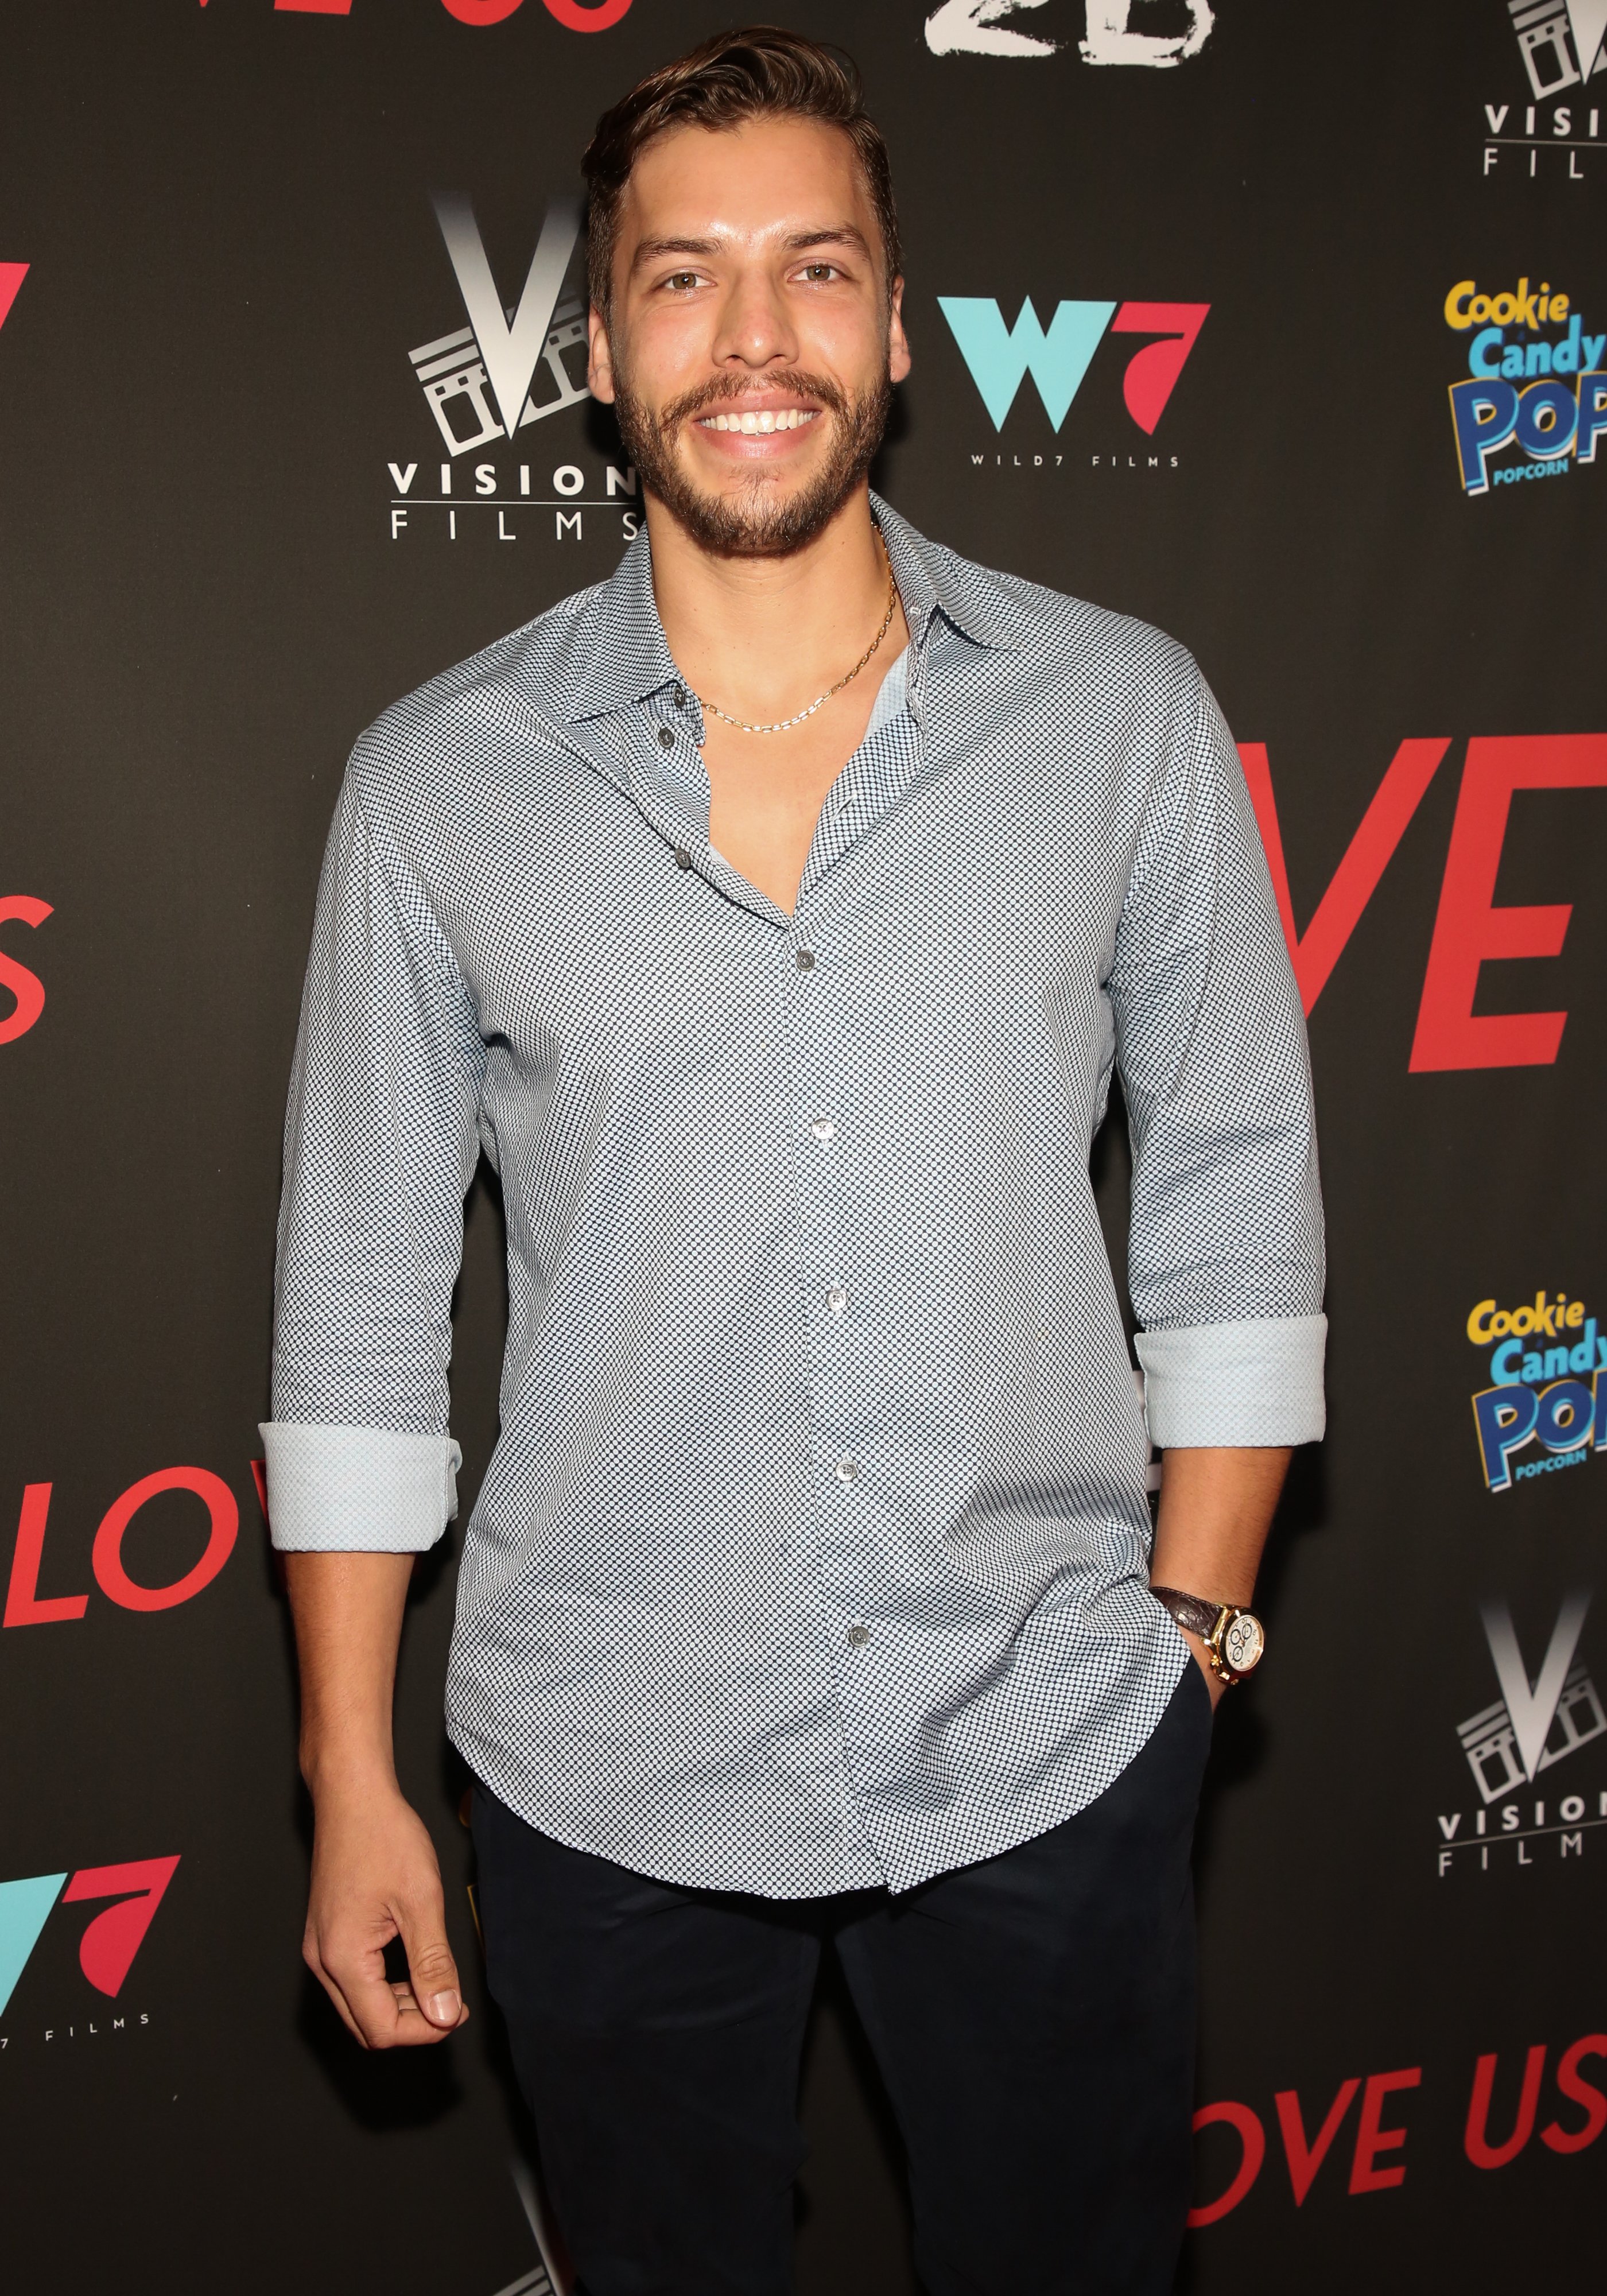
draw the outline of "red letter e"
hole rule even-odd
[[[1475,1016],[1472,1010],[1481,964],[1493,960],[1556,956],[1562,950],[1571,913],[1570,906],[1496,907],[1493,900],[1513,790],[1607,786],[1607,735],[1476,737],[1469,742],[1409,1066],[1415,1072],[1554,1063],[1567,1015],[1562,1012]]]

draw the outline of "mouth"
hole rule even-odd
[[[705,431],[742,434],[750,438],[799,430],[817,421],[821,409],[793,404],[776,406],[744,406],[726,412],[710,412],[696,419],[696,427]]]

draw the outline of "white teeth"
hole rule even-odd
[[[798,430],[814,419],[815,410],[792,409],[775,410],[715,414],[699,419],[701,425],[718,431],[740,432],[748,435],[768,435],[776,431]]]

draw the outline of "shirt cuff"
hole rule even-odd
[[[273,1546],[283,1551],[419,1552],[435,1545],[457,1511],[455,1472],[463,1461],[460,1447],[450,1437],[379,1429],[271,1422],[259,1426],[266,1454],[269,1532]]]
[[[1294,1446],[1321,1439],[1325,1425],[1323,1374],[1327,1318],[1319,1314],[1288,1317],[1260,1317],[1141,1332],[1135,1343],[1145,1374],[1145,1403],[1152,1440],[1160,1447]]]

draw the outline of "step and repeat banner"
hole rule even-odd
[[[1234,726],[1311,1026],[1332,1248],[1331,1438],[1298,1461],[1264,1580],[1268,1663],[1222,1710],[1200,1840],[1204,1994],[1189,2290],[1323,2292],[1588,2276],[1607,2158],[1607,1249],[1596,1156],[1607,1037],[1607,693],[1599,542],[1607,506],[1607,0],[1442,0],[1294,10],[1276,0],[798,0],[785,20],[855,52],[896,163],[914,360],[877,480],[894,504],[964,554],[1153,620],[1194,649]],[[549,307],[530,259],[603,106],[730,14],[695,0],[9,0],[0,21],[0,1078],[4,1368],[1,1382],[0,2269],[12,2287],[533,2296],[565,2276],[478,1965],[471,1854],[439,1713],[456,1554],[450,1538],[417,1574],[400,1682],[399,1763],[437,1837],[476,2020],[451,2047],[394,2061],[356,2052],[299,1963],[307,1846],[285,1606],[265,1539],[255,1424],[265,1414],[281,1119],[319,859],[347,749],[385,703],[613,566],[643,517],[636,475],[586,386],[579,259]],[[856,2038],[827,2001],[808,2057],[800,2285],[886,2296],[912,2285],[894,2149]],[[470,1498],[492,1447],[503,1301],[497,1201],[471,1195],[454,1380]],[[1118,1128],[1095,1151],[1118,1262],[1126,1156]]]

